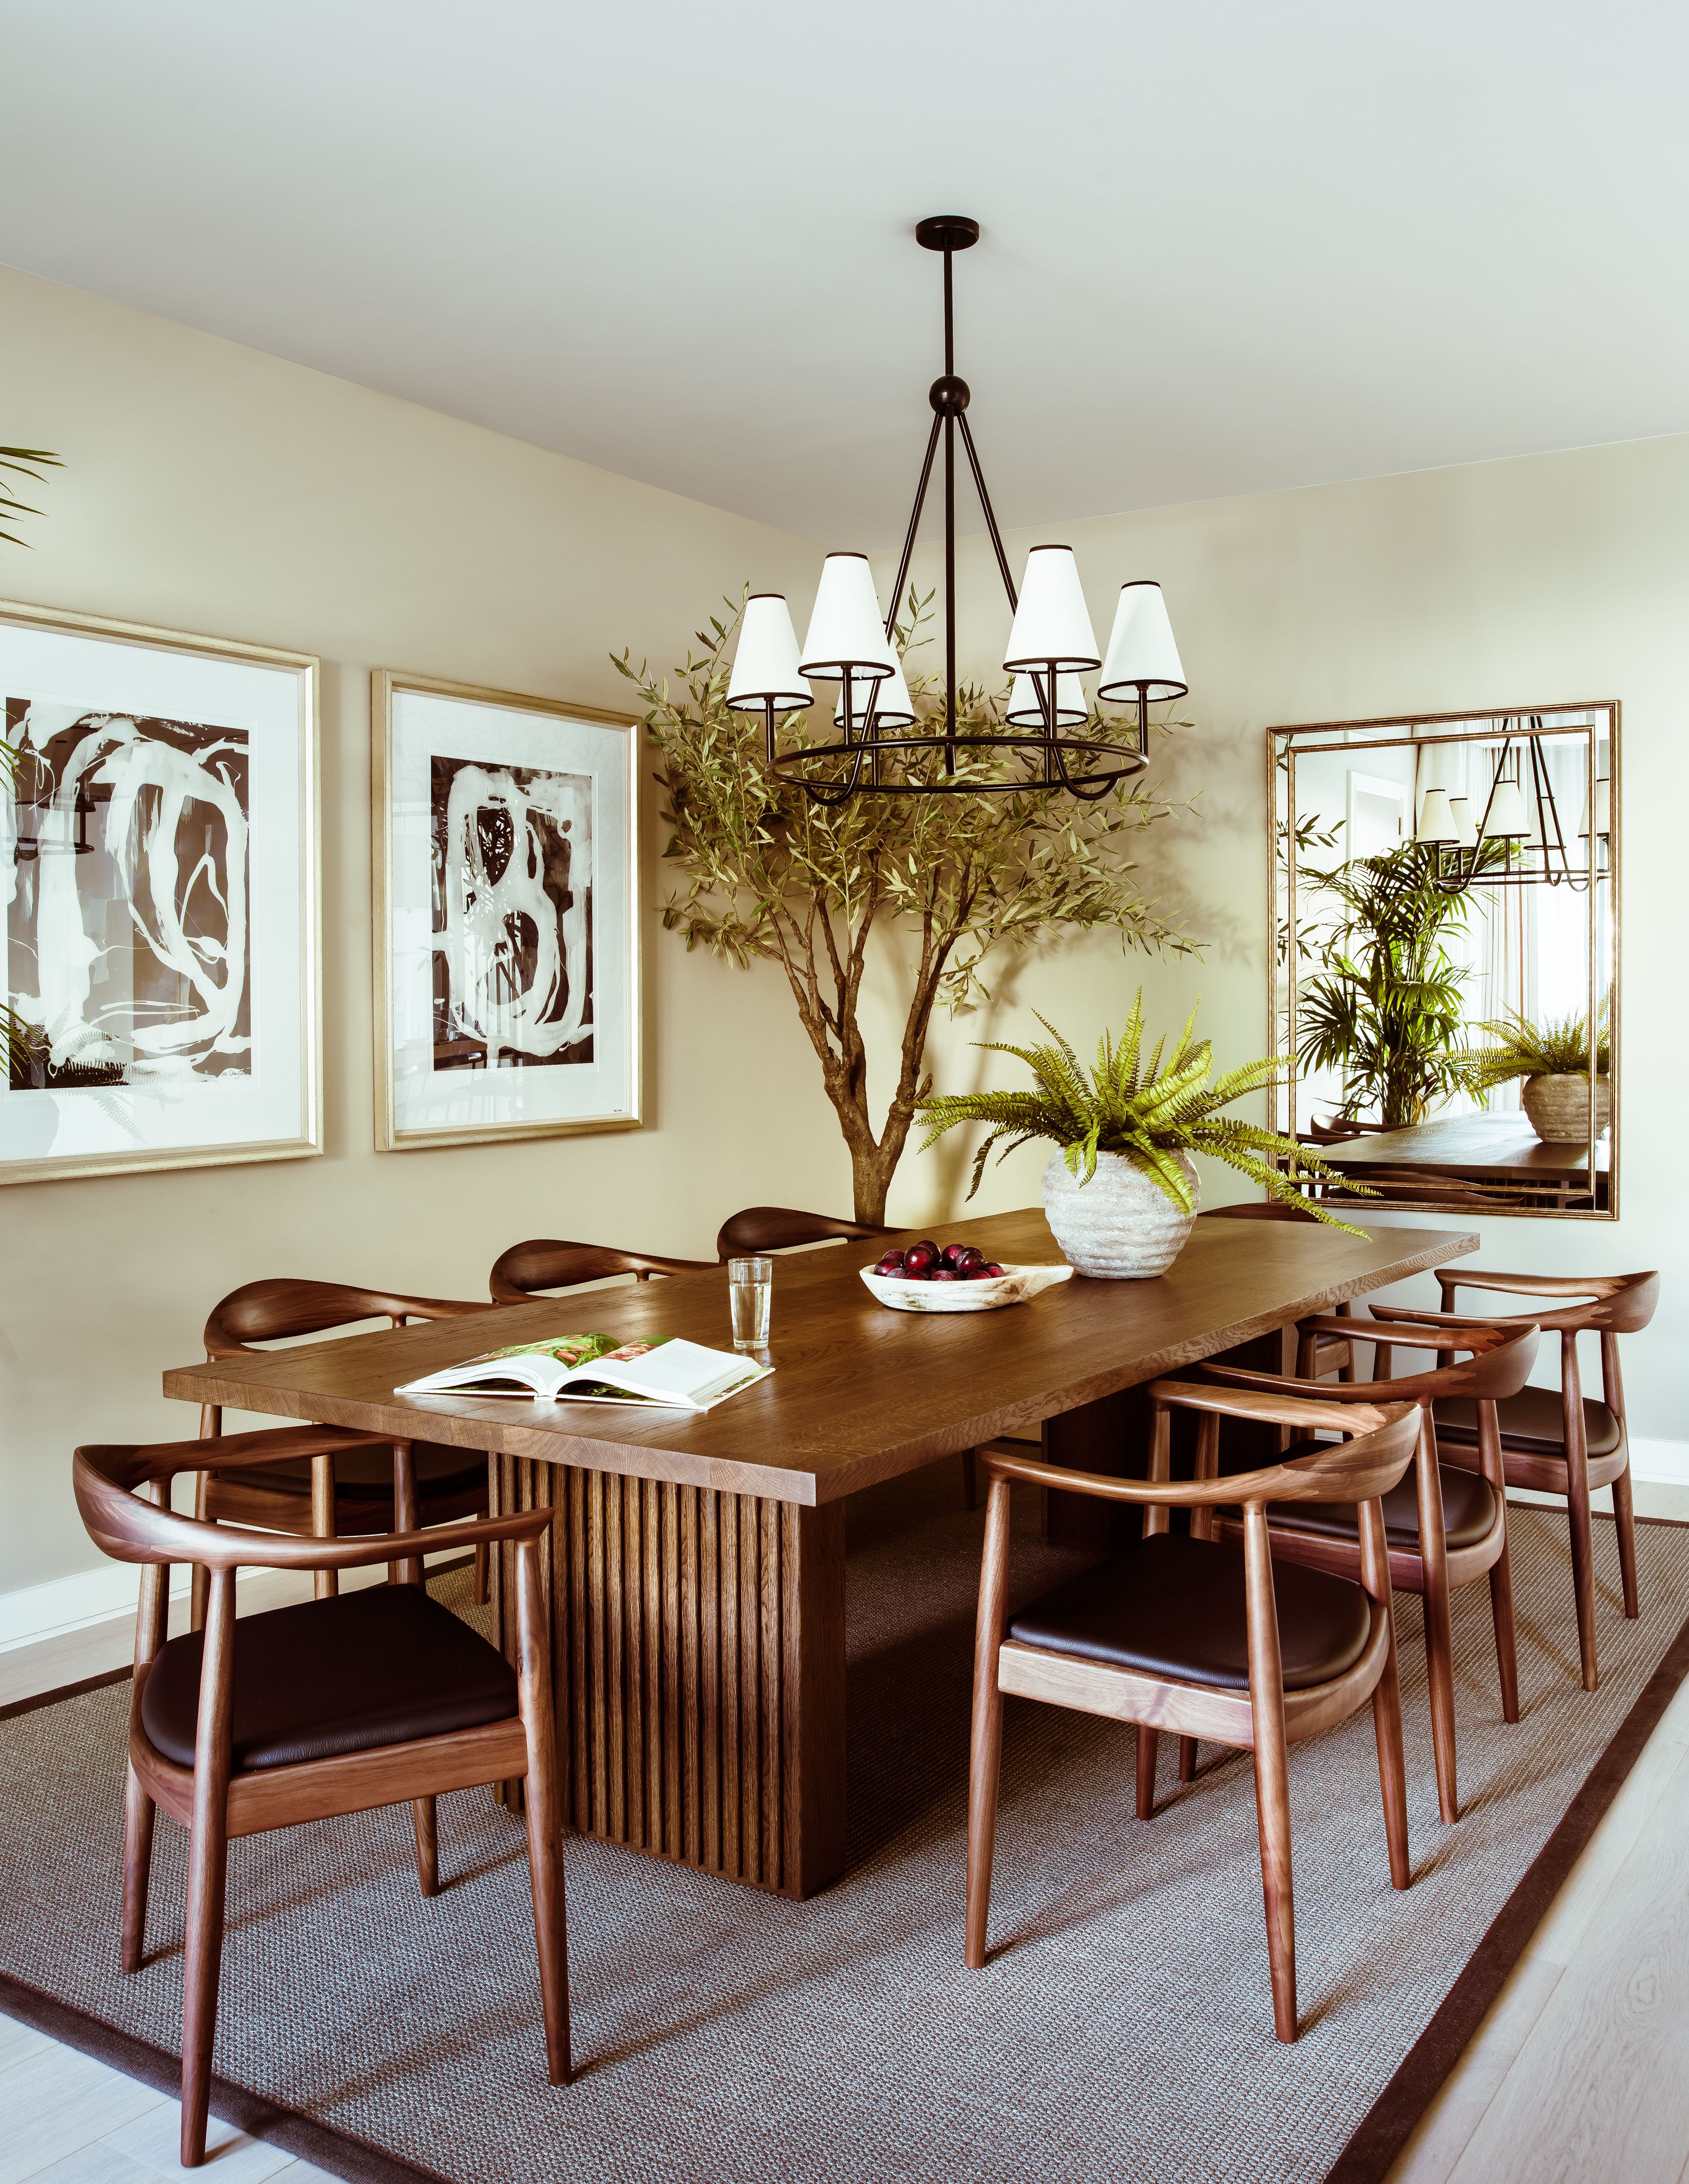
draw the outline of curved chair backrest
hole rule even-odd
[[[1578,1332],[1591,1329],[1617,1334],[1640,1331],[1649,1324],[1658,1303],[1660,1278],[1657,1272],[1582,1278],[1493,1273],[1481,1269],[1437,1270],[1445,1311],[1458,1289],[1464,1287],[1535,1299],[1581,1299],[1584,1302],[1522,1314],[1490,1317],[1489,1323],[1497,1325],[1536,1324],[1545,1331]]]
[[[1338,1384],[1319,1383],[1321,1401],[1336,1403],[1364,1402],[1377,1405],[1403,1401],[1424,1407],[1442,1398],[1497,1399],[1517,1393],[1526,1384],[1539,1342],[1536,1323],[1503,1328],[1474,1321],[1403,1322],[1320,1316],[1299,1323],[1304,1338],[1326,1334],[1376,1345],[1385,1363],[1397,1346],[1433,1352],[1467,1351],[1467,1362],[1441,1363],[1417,1375]],[[1205,1361],[1200,1368],[1205,1376],[1230,1387],[1280,1394],[1305,1384]]]
[[[630,1273],[643,1283],[653,1273],[669,1275],[708,1269],[716,1262],[664,1257],[569,1240],[535,1239],[511,1246],[495,1262],[489,1276],[490,1296],[497,1303],[521,1303],[535,1293],[568,1288]]]
[[[1321,1399],[1158,1380],[1147,1389],[1154,1419],[1152,1469],[1164,1474],[1141,1480],[1078,1472],[984,1447],[979,1456],[992,1477],[1023,1481],[1155,1510],[1241,1505],[1258,1507],[1292,1501],[1360,1502],[1375,1501],[1397,1484],[1414,1456],[1420,1431],[1420,1409],[1414,1401],[1370,1402],[1364,1410],[1338,1410]],[[1335,1431],[1352,1437],[1342,1442],[1320,1445],[1309,1453],[1239,1474],[1174,1481],[1166,1477],[1166,1412],[1171,1407],[1312,1432]]]
[[[718,1262],[724,1262],[732,1256],[759,1253],[828,1240],[870,1240],[897,1232],[839,1217],[779,1207],[757,1206],[741,1210],[723,1224],[717,1239]]]
[[[500,1539],[537,1536],[552,1518],[550,1510],[466,1520],[414,1530],[339,1540],[263,1531],[184,1516],[169,1508],[167,1482],[179,1474],[287,1461],[308,1451],[314,1429],[262,1430],[220,1439],[150,1445],[92,1446],[77,1448],[73,1457],[73,1487],[85,1528],[103,1552],[118,1561],[155,1564],[179,1562],[224,1571],[245,1567],[317,1570],[389,1563]],[[322,1446],[331,1447],[338,1437],[328,1429]]]
[[[247,1284],[225,1297],[212,1311],[203,1333],[208,1360],[242,1355],[253,1344],[326,1331],[367,1319],[386,1318],[396,1327],[408,1319],[426,1320],[479,1313],[491,1307],[478,1301],[418,1298],[302,1279],[276,1278]]]

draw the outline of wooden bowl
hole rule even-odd
[[[940,1282],[880,1274],[871,1268],[860,1268],[861,1279],[879,1302],[892,1309],[914,1312],[958,1313],[993,1310],[1025,1302],[1042,1291],[1071,1279],[1075,1270],[1070,1264],[1008,1265],[1003,1276],[985,1280]]]

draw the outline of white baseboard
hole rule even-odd
[[[1689,1487],[1689,1441],[1633,1437],[1631,1442],[1631,1458],[1633,1479],[1638,1483]]]
[[[142,1566],[109,1563],[91,1570],[0,1595],[0,1653],[63,1637],[119,1618],[132,1618],[136,1607]],[[343,1572],[342,1589],[353,1590],[386,1580],[386,1564]],[[192,1573],[186,1565],[172,1566],[170,1595],[172,1604],[187,1599]],[[279,1574],[252,1569],[241,1573],[237,1584],[243,1596],[253,1585],[275,1580]],[[289,1588],[308,1597],[311,1588],[308,1575]],[[442,1557],[428,1557],[431,1565]]]

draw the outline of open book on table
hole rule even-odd
[[[719,1351],[681,1338],[618,1344],[611,1336],[589,1334],[561,1336],[497,1350],[434,1373],[398,1388],[395,1392],[407,1396],[453,1393],[548,1401],[574,1401],[640,1405],[702,1413],[773,1370],[742,1354]]]

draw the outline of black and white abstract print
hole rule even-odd
[[[585,775],[436,755],[430,760],[433,958],[433,1066],[436,1071],[592,1063],[593,1060],[592,780]]]
[[[12,1007],[47,1034],[46,1049],[11,1080],[14,1090],[134,1086],[164,1091],[253,1071],[248,850],[249,755],[247,730],[8,698],[5,734],[19,760],[11,800],[13,850],[7,919],[8,982]]]

